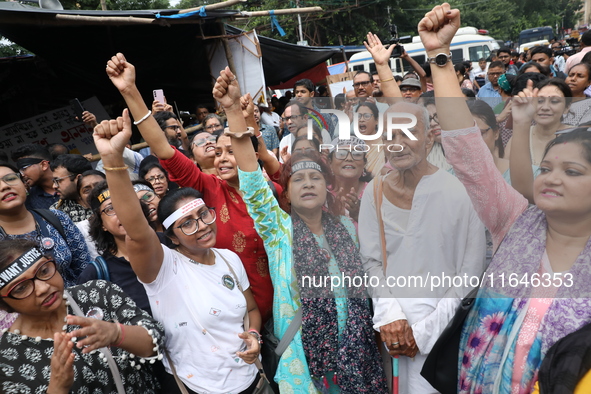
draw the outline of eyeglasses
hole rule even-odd
[[[103,213],[108,216],[115,216],[116,214],[112,205],[111,203],[99,212]]]
[[[158,182],[163,183],[166,178],[164,175],[159,175],[151,177],[144,179],[147,181],[152,184],[153,183]]]
[[[489,127],[485,129],[480,129],[482,135],[486,134],[490,129],[491,131],[491,127]]]
[[[7,294],[0,297],[5,298],[10,298],[20,300],[27,298],[35,291],[35,280],[46,281],[50,280],[55,274],[57,270],[55,260],[48,260],[37,269],[33,277],[31,278],[21,280],[11,287]]]
[[[285,123],[286,122],[293,119],[295,120],[296,119],[299,117],[301,117],[304,115],[290,115],[292,116],[282,117],[282,119]]]
[[[438,121],[438,117],[437,113],[433,113],[435,114],[429,116],[429,123],[433,122],[438,123],[439,123]]]
[[[1,178],[0,179],[2,181],[6,184],[10,186],[14,186],[19,184],[22,182],[20,177],[19,174],[14,173],[10,173]]]
[[[169,128],[174,130],[175,131],[180,130],[181,127],[178,125],[168,125],[166,126],[165,127],[165,128]]]
[[[204,146],[208,143],[215,143],[216,141],[216,137],[214,136],[211,136],[207,137],[196,139],[193,142],[194,146],[200,147]]]
[[[216,124],[218,125],[210,125],[205,127],[206,130],[214,130],[221,129],[223,126],[220,124]]]
[[[498,56],[499,59],[508,59],[511,57],[508,55],[501,55],[503,56]]]
[[[208,208],[207,210],[202,212],[197,219],[192,218],[187,220],[180,225],[174,228],[179,228],[184,234],[188,236],[196,233],[199,227],[198,222],[202,221],[204,225],[209,225],[215,222],[216,218],[215,209],[213,208]]]
[[[371,113],[358,113],[359,119],[362,120],[360,119],[368,120],[372,118],[373,116],[373,114]]]
[[[334,153],[334,158],[340,160],[345,160],[350,154],[352,159],[352,160],[357,161],[363,160],[365,154],[364,152],[350,151],[352,152],[345,150],[336,150]]]
[[[22,175],[24,175],[24,172],[29,168],[32,166],[36,165],[40,165],[42,163],[40,162],[41,163],[36,163],[27,165],[19,169],[19,173]]]
[[[302,154],[309,155],[314,153],[316,151],[312,148],[298,148],[292,151],[294,152],[291,153],[298,154]]]
[[[73,176],[71,174],[63,177],[55,178],[52,179],[53,184],[57,185],[59,187],[61,181],[66,178]]]
[[[151,191],[146,191],[140,198],[140,200],[145,202],[149,202],[153,201],[156,195],[155,192]]]
[[[357,88],[363,86],[367,86],[373,82],[371,81],[360,81],[362,82],[357,82],[352,85]]]
[[[495,72],[497,73],[491,72],[490,72],[486,74],[489,76],[494,77],[498,77],[502,75],[503,74],[505,73],[499,72]]]
[[[402,87],[401,86],[400,91],[404,93],[405,92],[416,92],[421,90],[420,88],[416,87]]]

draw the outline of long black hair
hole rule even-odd
[[[88,196],[88,204],[93,208],[93,213],[89,220],[89,234],[95,243],[97,251],[100,254],[108,253],[112,255],[116,255],[118,251],[118,248],[113,235],[104,229],[100,208],[102,203],[97,204],[99,195],[108,189],[107,181],[103,181],[96,185]],[[149,210],[148,206],[144,203],[138,200],[140,203],[144,217],[148,218]]]

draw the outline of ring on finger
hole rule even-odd
[[[395,342],[390,344],[392,345],[390,346],[397,347],[399,346],[399,342]]]

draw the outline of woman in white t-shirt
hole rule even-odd
[[[163,361],[169,375],[173,370],[169,360],[173,362],[177,374],[190,393],[252,393],[259,379],[257,368],[253,363],[260,353],[259,332],[261,317],[251,292],[245,271],[238,256],[232,251],[214,248],[216,237],[215,211],[205,205],[199,192],[189,187],[170,191],[159,204],[158,215],[165,229],[165,233],[177,247],[173,249],[161,245],[156,234],[145,219],[123,162],[122,155],[124,144],[131,135],[129,114],[126,109],[118,120],[105,121],[95,128],[94,137],[97,148],[103,159],[110,191],[111,202],[126,233],[126,244],[132,268],[146,289],[154,317],[164,325],[166,334],[165,345],[170,358]],[[243,319],[248,310],[249,327],[244,327]],[[156,122],[149,115],[144,122]]]

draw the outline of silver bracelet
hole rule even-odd
[[[134,125],[136,125],[136,126],[140,124],[144,121],[150,116],[152,115],[152,111],[150,109],[147,114],[139,120],[138,121],[134,121]]]
[[[254,134],[254,128],[252,127],[247,127],[247,130],[243,132],[234,132],[230,131],[229,127],[226,127],[223,133],[224,135],[236,138],[241,138],[245,136],[253,136]]]

